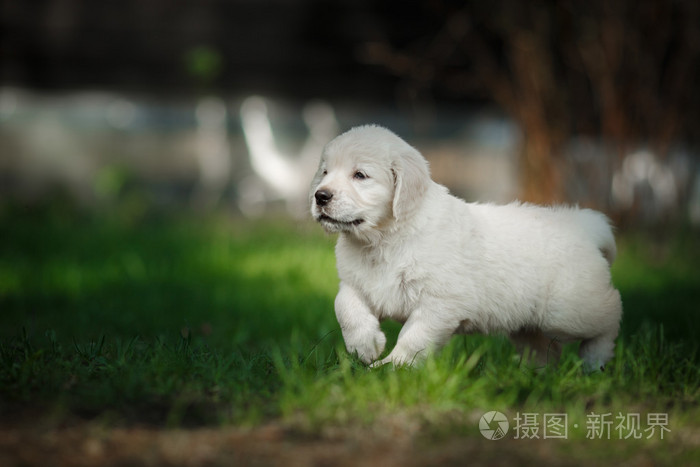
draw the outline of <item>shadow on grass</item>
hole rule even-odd
[[[334,325],[332,302],[337,285],[330,244],[320,236],[297,233],[291,225],[266,224],[255,226],[216,222],[155,221],[135,228],[90,221],[65,224],[26,220],[6,222],[0,235],[0,304],[3,310],[1,336],[17,335],[24,327],[32,337],[51,328],[62,340],[106,334],[111,337],[154,337],[179,333],[185,328],[220,345],[254,346],[288,336],[296,328],[312,336],[322,336]]]
[[[326,336],[324,345],[335,346],[342,337],[330,332],[337,327],[331,306],[337,284],[330,241],[302,225],[271,223],[251,224],[219,219],[193,220],[154,219],[134,227],[106,220],[22,216],[2,219],[0,230],[0,388],[2,412],[46,405],[59,412],[65,410],[83,417],[104,417],[159,424],[202,424],[252,420],[274,414],[273,395],[280,382],[269,353],[276,346],[289,347],[292,336],[304,336],[297,345],[309,348]]]

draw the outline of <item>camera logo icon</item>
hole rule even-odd
[[[503,413],[496,411],[489,411],[482,416],[479,422],[479,429],[481,433],[486,439],[493,440],[499,440],[506,436],[509,428],[509,423],[507,418]]]

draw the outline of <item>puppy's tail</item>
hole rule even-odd
[[[586,209],[581,210],[580,226],[599,249],[609,265],[612,265],[617,255],[617,250],[612,228],[610,221],[605,215],[597,211]]]

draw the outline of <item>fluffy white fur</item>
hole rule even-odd
[[[355,352],[366,363],[414,364],[442,345],[455,333],[505,333],[521,348],[529,348],[543,361],[557,357],[560,343],[581,340],[580,353],[588,369],[599,369],[611,358],[622,312],[619,292],[611,285],[609,268],[617,251],[608,219],[597,211],[565,207],[543,207],[518,203],[502,205],[467,203],[449,194],[446,188],[430,180],[428,164],[418,151],[390,131],[377,126],[359,126],[337,137],[325,147],[310,193],[312,215],[329,232],[339,232],[336,252],[340,286],[334,307],[348,351]],[[387,341],[378,324],[386,318],[404,323],[395,348],[382,361],[377,361]]]

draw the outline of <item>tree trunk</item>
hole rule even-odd
[[[520,160],[521,193],[520,200],[540,204],[547,204],[560,203],[566,201],[559,158],[556,157],[557,145],[553,140],[550,130],[543,129],[524,129],[524,138],[520,151]]]

